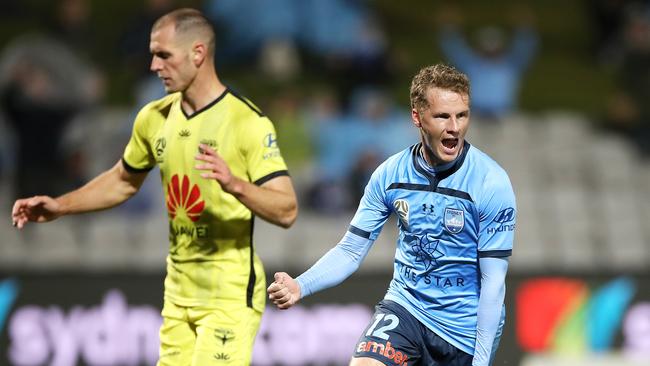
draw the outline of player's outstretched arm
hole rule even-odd
[[[54,199],[48,196],[33,196],[33,197],[22,199],[18,199],[14,204],[12,211],[12,224],[21,230],[28,221],[37,222],[45,222],[53,220],[60,216],[61,209],[59,203]]]
[[[196,169],[202,170],[201,177],[208,179],[215,179],[221,186],[224,191],[233,195],[256,215],[273,224],[286,228],[290,227],[296,220],[298,209],[297,198],[291,180],[288,176],[279,176],[272,179],[259,186],[238,178],[232,174],[226,162],[218,155],[216,151],[207,145],[200,144],[202,152],[195,158],[200,162],[196,165]]]
[[[372,246],[373,241],[353,234],[348,231],[337,245],[331,249],[309,269],[294,280],[288,274],[281,272],[275,274],[275,282],[268,287],[269,299],[281,309],[286,309],[292,306],[302,298],[324,289],[338,285],[356,271]]]
[[[280,309],[288,309],[299,301],[301,297],[300,287],[297,281],[295,280],[285,272],[277,272],[274,276],[274,282],[268,287],[267,291],[269,295],[269,299]]]
[[[137,192],[146,177],[146,173],[132,173],[126,170],[121,160],[116,165],[98,176],[82,187],[57,198],[46,196],[37,196],[16,200],[12,210],[12,219],[15,227],[22,229],[27,222],[44,222],[51,221],[61,216],[105,209],[115,206],[125,201]]]

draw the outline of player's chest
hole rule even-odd
[[[476,228],[476,212],[474,204],[465,192],[459,191],[440,189],[441,192],[410,189],[397,189],[389,191],[388,196],[390,204],[399,221],[400,229],[406,232],[434,235],[440,237],[448,237],[461,236],[475,232]]]
[[[204,119],[168,119],[156,132],[152,139],[152,148],[156,161],[162,168],[179,163],[188,164],[193,164],[197,155],[200,151],[200,145],[206,145],[213,149],[223,158],[227,160],[233,159],[237,157],[236,139],[231,130],[227,128],[227,124],[218,120],[202,118]]]

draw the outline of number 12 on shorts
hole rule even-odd
[[[386,332],[391,330],[395,328],[399,325],[399,318],[392,314],[377,313],[375,319],[375,320],[371,326],[368,329],[365,335],[380,338],[384,340],[388,340],[389,336]],[[379,325],[380,321],[384,325],[377,329],[374,329]]]

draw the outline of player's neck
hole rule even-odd
[[[203,108],[214,101],[225,92],[226,86],[222,84],[215,73],[207,73],[207,75],[197,75],[195,81],[188,89],[183,92],[183,99],[182,104],[184,112],[191,114]]]
[[[458,155],[450,162],[446,162],[442,161],[436,157],[432,150],[428,147],[423,140],[420,149],[419,154],[423,159],[428,166],[430,168],[435,170],[444,169],[456,162],[461,155],[463,150],[465,146],[465,142],[463,140]]]

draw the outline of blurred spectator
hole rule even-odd
[[[75,51],[78,55],[83,57],[88,60],[94,60],[93,51],[97,41],[97,37],[90,17],[91,13],[91,5],[89,0],[59,0],[54,14],[54,18],[50,19],[49,33]]]
[[[219,48],[216,61],[223,64],[241,64],[256,60],[260,50],[264,48],[267,42],[275,42],[285,45],[292,45],[299,31],[298,26],[299,19],[298,8],[301,0],[251,0],[247,1],[233,0],[205,0],[204,11],[214,24],[217,29]]]
[[[309,123],[311,139],[315,150],[315,167],[312,181],[307,193],[307,206],[318,211],[329,213],[337,213],[349,206],[349,195],[344,186],[344,177],[346,173],[348,158],[349,160],[350,135],[345,129],[345,120],[336,94],[331,89],[320,89],[309,100],[307,110],[307,119]]]
[[[650,98],[650,6],[644,3],[636,3],[626,9],[625,21],[622,30],[622,49],[620,55],[621,59],[617,69],[618,92],[610,98],[607,118],[610,127],[629,136],[637,145],[643,157],[650,157],[650,106],[648,102]]]
[[[156,20],[176,7],[177,0],[145,0],[143,8],[133,14],[127,22],[127,26],[120,36],[119,47],[124,69],[132,73],[135,80],[132,84],[131,92],[133,93],[134,105],[130,106],[130,116],[122,121],[113,133],[112,139],[120,142],[114,146],[114,151],[120,155],[123,151],[123,146],[128,140],[132,132],[132,123],[140,109],[153,100],[161,98],[166,95],[164,88],[156,74],[151,72],[150,67],[152,56],[149,50],[149,46],[152,27]],[[162,194],[160,185],[156,178],[157,174],[150,174],[139,189],[138,194],[116,208],[120,216],[132,223],[146,218],[151,212],[157,208]],[[132,243],[138,243],[141,233],[137,226],[127,225],[126,233]]]
[[[372,88],[362,88],[354,92],[351,102],[351,107],[349,113],[342,113],[332,95],[322,94],[317,101],[318,108],[312,118],[313,122],[312,134],[316,148],[318,176],[310,194],[312,208],[326,212],[335,213],[356,207],[370,176],[381,161],[404,148],[416,137],[415,130],[410,127],[408,113],[395,107],[392,101],[382,89]]]
[[[397,108],[384,90],[375,88],[361,88],[356,91],[352,99],[352,108],[348,120],[349,131],[356,140],[351,144],[356,148],[348,158],[353,164],[347,178],[348,189],[350,190],[352,201],[352,207],[356,207],[363,194],[366,185],[371,175],[380,163],[390,156],[404,149],[419,137],[411,126],[409,114],[404,110]]]
[[[312,158],[312,148],[304,109],[302,105],[299,92],[294,89],[288,88],[273,98],[270,103],[268,114],[273,121],[276,128],[278,143],[283,152],[283,157],[291,171],[300,171],[308,165]]]
[[[370,8],[366,7],[366,3],[352,0],[333,0],[329,1],[303,0],[301,18],[305,20],[301,28],[300,43],[307,54],[308,68],[325,77],[329,83],[335,86],[341,102],[345,107],[356,87],[371,85],[378,86],[387,84],[392,78],[392,69],[389,49],[385,34],[378,19],[374,17]]]
[[[599,62],[605,65],[610,65],[620,61],[620,53],[623,47],[621,43],[621,30],[625,22],[625,10],[628,5],[639,0],[586,0],[585,7],[590,14],[593,25],[593,32],[594,42],[593,47],[595,56]]]
[[[515,110],[518,106],[517,98],[524,73],[531,62],[537,48],[538,38],[533,25],[533,16],[529,9],[521,7],[513,8],[512,18],[514,27],[509,45],[504,30],[496,26],[484,26],[479,29],[476,36],[476,47],[471,47],[462,34],[460,29],[461,21],[460,14],[455,8],[449,7],[440,12],[439,23],[441,27],[439,35],[440,46],[446,58],[454,65],[467,74],[472,81],[471,89],[472,97],[472,113],[482,119],[499,120]]]
[[[119,51],[120,51],[125,70],[129,70],[135,74],[136,83],[144,82],[152,76],[149,67],[151,60],[151,55],[149,52],[149,43],[151,27],[158,18],[175,7],[175,0],[146,0],[143,8],[126,21],[126,26],[120,37]],[[154,76],[157,84],[161,90],[160,81]],[[150,101],[148,97],[144,100]]]
[[[16,158],[13,189],[16,197],[23,197],[41,193],[55,195],[70,189],[80,178],[79,161],[81,157],[75,153],[65,154],[60,142],[69,121],[101,98],[103,94],[103,84],[101,74],[70,45],[60,39],[45,35],[32,34],[17,37],[6,45],[0,57],[0,106],[4,112],[16,136]],[[69,1],[61,1],[60,5],[64,7],[69,5]],[[61,23],[68,18],[57,18]],[[58,23],[63,29],[67,25]]]
[[[252,0],[248,1],[230,0],[207,0],[205,4],[206,13],[220,30],[219,34],[220,50],[216,61],[240,67],[250,67],[253,62],[258,63],[265,75],[275,81],[290,81],[304,69],[336,86],[340,100],[347,103],[350,92],[358,86],[383,84],[390,79],[391,70],[387,42],[378,20],[373,17],[365,2],[352,0]]]
[[[301,63],[299,53],[291,39],[281,38],[276,39],[271,39],[265,42],[263,47],[260,52],[259,59],[259,64],[260,70],[268,79],[278,82],[287,82],[292,80],[297,77],[301,70]]]

